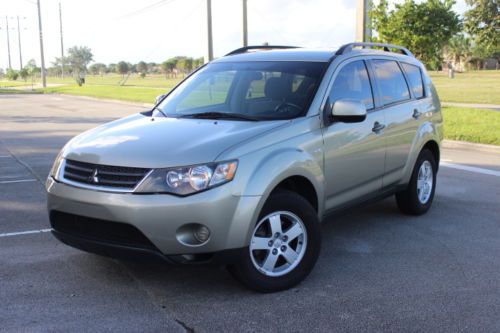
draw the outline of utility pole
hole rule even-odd
[[[357,12],[356,35],[356,41],[361,42],[369,42],[371,39],[371,32],[369,18],[369,0],[358,0],[357,5]]]
[[[17,16],[17,22],[18,34],[19,52],[20,63],[20,67],[21,71],[23,68],[22,61],[22,57],[21,40],[21,33],[19,20],[19,16]]]
[[[244,47],[248,46],[248,29],[247,10],[247,0],[242,0],[243,4],[243,45]]]
[[[213,60],[213,47],[212,26],[212,21],[211,4],[211,0],[207,0],[207,31],[208,47],[207,58],[208,62]]]
[[[62,13],[61,4],[59,1],[59,12],[60,30],[60,35],[61,53],[61,77],[64,78],[64,56],[63,37],[62,18]]]
[[[9,69],[11,69],[12,68],[11,63],[10,45],[9,34],[8,15],[5,16],[6,21],[6,25],[7,41],[8,57],[8,61]]]
[[[46,85],[46,80],[45,65],[44,56],[43,43],[42,24],[41,17],[40,0],[37,0],[38,17],[39,27],[40,46],[41,60],[41,69],[42,85],[45,89]]]

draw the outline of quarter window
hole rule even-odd
[[[402,72],[396,61],[388,60],[373,60],[372,63],[380,90],[382,102],[383,105],[387,105],[411,99],[406,81]]]
[[[340,99],[351,99],[361,101],[364,103],[367,109],[371,109],[374,107],[373,96],[367,69],[364,61],[356,61],[348,64],[342,68],[336,77],[329,98],[331,105]]]
[[[419,67],[412,65],[404,63],[401,63],[402,66],[409,80],[409,83],[414,96],[418,99],[424,97],[423,83],[421,71]]]

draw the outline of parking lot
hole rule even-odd
[[[265,295],[245,290],[223,269],[204,267],[177,267],[125,262],[84,253],[56,241],[51,234],[45,206],[44,181],[59,150],[74,135],[105,122],[146,109],[136,105],[57,95],[1,95],[0,103],[0,331],[11,332],[53,331],[188,332],[236,332],[259,331],[285,332],[380,331],[412,332],[447,331],[500,332],[500,151],[458,147],[443,149],[434,206],[426,216],[409,217],[398,213],[393,197],[342,216],[329,218],[323,229],[323,247],[318,263],[308,279],[293,290]]]

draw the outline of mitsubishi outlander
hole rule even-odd
[[[369,43],[350,43],[336,50],[299,48],[282,46],[257,46],[241,48],[198,69],[167,94],[159,97],[153,109],[105,124],[77,136],[67,143],[58,156],[47,180],[48,208],[53,234],[62,242],[88,252],[123,258],[158,258],[173,263],[222,263],[247,287],[265,293],[291,288],[311,273],[320,252],[322,221],[330,214],[355,207],[360,204],[393,195],[400,210],[405,214],[420,215],[428,211],[433,201],[443,133],[439,97],[423,65],[405,48],[393,45]]]

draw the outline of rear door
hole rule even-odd
[[[380,106],[385,112],[386,127],[384,130],[384,137],[386,145],[385,172],[383,180],[383,186],[389,186],[400,181],[403,176],[404,167],[406,166],[412,144],[418,127],[418,123],[414,117],[414,114],[418,108],[410,90],[406,77],[402,69],[402,65],[394,59],[389,58],[385,59],[373,59],[369,61],[373,72],[379,98]]]
[[[338,207],[381,189],[384,170],[385,147],[379,131],[374,129],[377,124],[384,125],[384,110],[376,110],[370,77],[365,61],[356,59],[344,62],[336,70],[329,90],[327,104],[324,117],[328,118],[331,111],[331,106],[339,99],[351,99],[363,101],[368,111],[367,118],[362,122],[355,123],[333,122],[326,120],[323,133],[324,137],[324,169],[326,184],[325,192],[326,198],[325,209],[330,209]]]

